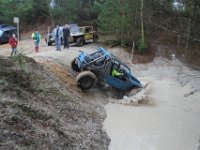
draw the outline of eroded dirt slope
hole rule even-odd
[[[102,124],[106,116],[103,106],[106,102],[97,100],[91,101],[77,93],[76,88],[71,88],[75,90],[69,90],[74,83],[70,76],[65,72],[59,64],[54,64],[48,63],[48,65],[44,62],[40,64],[36,62],[32,59],[19,55],[16,57],[11,58],[7,57],[0,57],[0,115],[1,120],[0,125],[0,149],[42,149],[46,150],[65,149],[69,150],[90,149],[101,150],[108,149],[109,141],[110,141],[106,133],[102,129]],[[53,70],[52,68],[57,68],[57,70]]]

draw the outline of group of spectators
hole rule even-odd
[[[69,48],[69,43],[68,38],[70,35],[69,25],[67,23],[62,30],[62,28],[58,25],[54,28],[53,33],[55,39],[56,49],[57,50],[61,51],[61,42],[62,42],[61,40],[63,36],[64,48]]]
[[[13,33],[9,40],[9,43],[11,47],[11,54],[9,55],[13,56],[11,55],[16,55],[17,52],[18,40],[15,33]],[[41,34],[37,31],[36,31],[32,33],[31,37],[34,41],[35,48],[35,52],[38,53],[39,51],[39,43],[41,39]]]
[[[62,39],[63,36],[64,48],[69,48],[69,43],[68,39],[70,35],[69,25],[67,24],[63,27],[65,28],[61,28],[59,25],[55,25],[57,26],[53,29],[53,35],[55,39],[56,49],[56,50],[61,51],[61,47]],[[9,40],[9,43],[11,47],[11,54],[10,54],[11,56],[16,54],[17,50],[18,40],[15,33],[13,33]],[[36,31],[32,33],[31,38],[33,39],[35,47],[35,52],[38,53],[39,51],[39,44],[41,39],[41,35],[36,29]]]

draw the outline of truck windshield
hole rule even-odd
[[[70,28],[70,33],[74,34],[83,32],[84,30],[84,28],[80,27],[72,27],[74,28]]]
[[[77,33],[78,31],[78,27],[71,27],[70,29],[70,33]]]

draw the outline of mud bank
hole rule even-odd
[[[92,149],[99,150],[108,149],[109,139],[106,133],[102,129],[102,123],[106,116],[104,108],[104,102],[98,100],[90,101],[84,95],[80,95],[75,90],[71,90],[70,86],[74,84],[66,80],[71,80],[68,76],[66,69],[54,62],[54,64],[40,64],[30,58],[19,55],[11,58],[0,56],[0,119],[1,117],[0,126],[0,149],[4,150],[11,149],[26,149],[33,150],[37,149],[52,150],[58,149],[63,150],[75,150],[86,149],[84,150]]]
[[[200,125],[200,104],[199,81],[200,72],[187,68],[182,63],[177,60],[175,64],[172,65],[170,60],[165,60],[158,58],[148,65],[140,65],[134,66],[137,74],[141,76],[140,81],[144,80],[151,83],[149,89],[144,93],[149,99],[149,103],[143,105],[133,106],[125,105],[114,103],[110,103],[106,105],[107,118],[104,122],[104,127],[108,135],[111,139],[110,150],[176,150],[199,150],[200,146],[199,140],[200,138],[200,133],[199,129]]]

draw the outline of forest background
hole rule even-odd
[[[13,24],[13,17],[19,16],[20,20],[20,30],[22,31],[28,29],[28,27],[37,28],[42,24],[48,24],[53,27],[57,24],[76,23],[79,25],[93,25],[101,35],[111,35],[115,38],[106,41],[110,44],[119,45],[126,47],[132,47],[133,42],[138,53],[145,54],[155,43],[162,46],[172,47],[179,56],[187,58],[190,61],[197,66],[200,66],[200,4],[200,0],[41,0],[0,0],[0,24]]]

